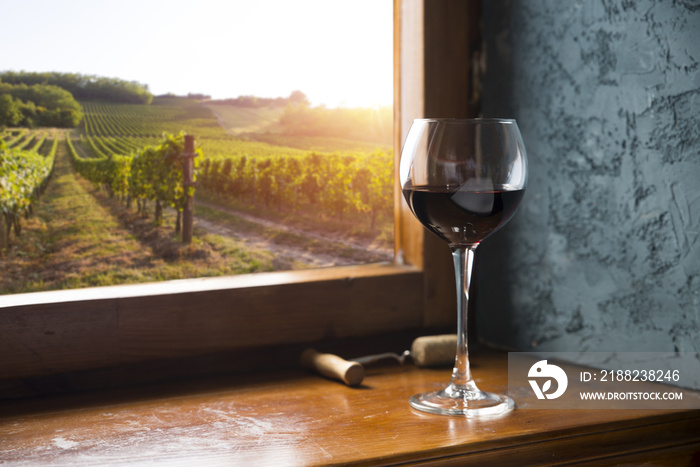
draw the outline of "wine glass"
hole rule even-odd
[[[514,403],[509,397],[479,390],[472,378],[469,363],[467,341],[467,317],[469,290],[474,254],[477,247],[483,240],[506,224],[514,214],[524,194],[527,178],[527,161],[525,148],[516,121],[509,119],[415,119],[406,138],[400,161],[400,180],[403,194],[412,212],[425,227],[449,244],[453,256],[457,288],[458,328],[456,357],[450,383],[445,389],[416,395],[410,398],[411,407],[431,413],[472,417],[501,414],[512,410]]]

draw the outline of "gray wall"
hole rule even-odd
[[[520,211],[505,229],[483,243],[477,252],[475,304],[477,333],[480,340],[510,349],[552,351],[700,351],[700,2],[695,0],[658,1],[653,0],[484,0],[487,71],[484,83],[484,116],[516,117],[523,133],[531,167],[528,191]]]

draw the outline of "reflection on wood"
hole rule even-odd
[[[442,386],[449,377],[449,369],[428,370],[411,367],[373,369],[358,389],[310,374],[293,372],[194,382],[168,387],[153,386],[136,390],[98,394],[76,395],[38,401],[6,402],[0,405],[0,460],[38,465],[87,465],[138,462],[157,462],[235,465],[319,465],[345,463],[384,465],[402,463],[431,463],[443,465],[538,465],[578,461],[599,462],[638,462],[657,460],[685,465],[700,451],[700,415],[697,411],[635,410],[598,411],[586,410],[517,410],[501,418],[480,420],[422,414],[411,409],[406,401],[413,393]],[[505,391],[507,386],[505,355],[489,355],[474,358],[477,383],[488,390]]]

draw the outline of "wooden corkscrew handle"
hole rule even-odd
[[[363,366],[357,362],[352,361],[348,361],[336,355],[327,353],[320,353],[313,349],[307,349],[301,355],[301,365],[305,368],[316,372],[324,376],[341,381],[350,386],[356,386],[360,384],[364,378],[365,371]]]

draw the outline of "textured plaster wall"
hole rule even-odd
[[[510,349],[551,351],[700,351],[700,2],[693,0],[511,0],[484,0],[487,70],[484,82],[484,116],[516,117],[522,130],[530,162],[529,189],[519,212],[508,227],[483,243],[477,253],[476,325],[479,339]]]

